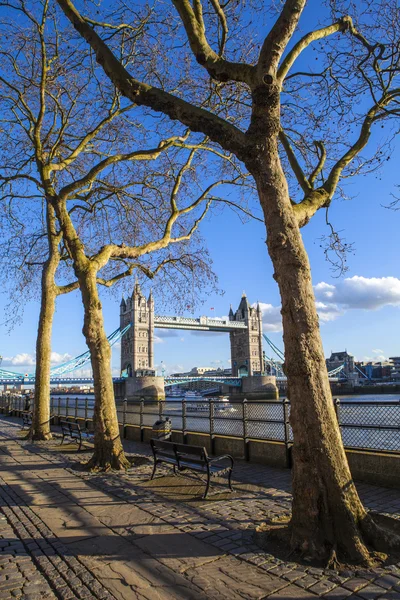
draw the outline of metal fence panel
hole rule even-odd
[[[129,403],[126,408],[125,417],[125,424],[130,425],[134,425],[139,426],[140,424],[140,403]]]
[[[168,417],[171,421],[172,429],[180,431],[184,430],[183,429],[183,403],[174,401],[164,401],[162,408],[162,414],[163,418]]]
[[[291,429],[287,422],[290,410],[288,401],[248,402],[233,401],[227,402],[216,399],[189,400],[154,402],[143,401],[135,403],[117,404],[118,423],[143,427],[150,427],[161,417],[170,417],[174,431],[196,432],[240,438],[282,441],[288,443],[293,440]],[[400,402],[373,402],[345,401],[336,403],[336,408],[345,447],[381,451],[388,451],[400,453]],[[50,414],[64,417],[92,419],[93,415],[94,399],[61,397],[50,398]],[[0,408],[1,412],[25,410],[25,397],[0,393]]]

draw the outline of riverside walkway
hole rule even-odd
[[[89,474],[79,468],[79,463],[91,455],[85,452],[77,453],[74,446],[59,446],[59,439],[47,444],[26,442],[21,439],[20,420],[0,416],[0,598],[47,599],[207,600],[262,600],[304,600],[320,597],[328,599],[400,600],[400,564],[385,568],[341,573],[303,566],[281,560],[260,550],[252,540],[255,525],[263,521],[266,516],[286,514],[290,505],[290,472],[237,461],[234,474],[235,494],[222,493],[202,501],[197,494],[203,487],[197,480],[171,476],[165,468],[161,477],[149,482],[152,466],[146,445],[124,441],[126,451],[137,458],[138,465],[125,473]],[[362,484],[357,487],[367,507],[400,517],[400,492]]]

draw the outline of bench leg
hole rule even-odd
[[[62,445],[65,438],[65,436],[63,433],[62,438],[60,445]]]
[[[203,499],[206,499],[209,491],[211,480],[210,474],[208,474],[206,488],[203,497]]]
[[[232,474],[232,470],[231,468],[228,474],[228,483],[229,489],[232,493],[234,491],[232,485],[231,480]]]
[[[150,480],[152,480],[154,477],[156,470],[157,465],[157,461],[155,459],[152,473]]]
[[[78,448],[78,452],[81,451],[82,443],[82,438],[80,437],[78,442],[79,446]]]

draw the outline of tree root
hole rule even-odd
[[[25,441],[49,441],[53,439],[53,437],[51,433],[50,432],[46,434],[41,432],[37,433],[31,430],[29,430],[27,434],[22,438]]]
[[[354,529],[349,528],[348,535],[342,530],[337,540],[321,537],[321,530],[317,531],[317,538],[312,537],[310,532],[304,531],[301,536],[295,535],[290,522],[280,522],[274,519],[268,520],[256,529],[256,538],[261,547],[270,553],[275,553],[285,561],[292,560],[309,564],[313,563],[323,568],[336,570],[351,569],[355,567],[369,568],[380,566],[388,560],[388,554],[394,554],[393,558],[397,563],[400,550],[400,521],[377,513],[364,513],[364,517],[354,523]]]
[[[385,554],[400,551],[400,524],[397,520],[387,516],[376,513],[374,514],[369,514],[360,522],[360,528],[369,545],[379,552]]]
[[[91,458],[86,464],[86,468],[91,471],[96,472],[107,472],[111,470],[126,470],[132,466],[130,462],[126,457],[124,453],[101,453],[95,452]]]
[[[326,566],[327,569],[337,569],[341,566],[337,558],[336,548],[336,544],[332,547]]]
[[[53,439],[53,437],[51,433],[43,434],[45,433],[32,433],[30,437],[31,440],[34,441],[49,441]]]

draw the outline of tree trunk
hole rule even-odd
[[[110,468],[119,469],[129,468],[130,464],[124,453],[120,437],[114,394],[111,367],[111,349],[104,328],[102,309],[96,282],[96,271],[87,269],[78,275],[84,308],[84,323],[83,330],[90,352],[93,372],[95,397],[94,418],[95,433],[94,438],[94,453],[88,464],[89,468],[100,468],[106,470]]]
[[[36,349],[35,390],[32,426],[28,436],[35,440],[51,440],[50,423],[50,380],[51,358],[51,344],[53,321],[57,291],[55,276],[60,260],[59,245],[61,237],[56,228],[56,222],[54,210],[50,203],[46,204],[46,220],[48,247],[49,254],[42,271],[41,288],[41,302]]]
[[[53,320],[55,309],[56,293],[54,276],[59,263],[59,255],[51,253],[43,268],[41,286],[41,302],[36,349],[35,390],[32,425],[29,437],[35,440],[47,440],[51,439],[50,424],[50,379],[51,357],[51,344]]]
[[[307,555],[321,557],[335,554],[358,563],[370,564],[370,555],[365,542],[376,541],[371,533],[372,523],[359,498],[350,473],[334,409],[321,339],[308,258],[290,201],[287,183],[280,163],[276,137],[271,139],[252,173],[255,177],[266,222],[268,250],[275,269],[274,276],[278,284],[281,295],[285,353],[285,369],[288,379],[288,394],[291,404],[290,420],[293,430],[293,497],[291,527],[291,547]]]

